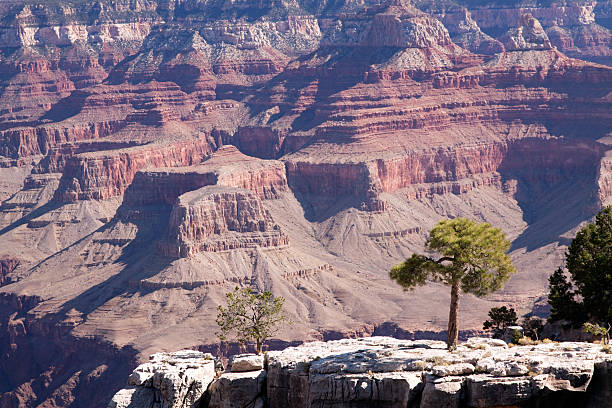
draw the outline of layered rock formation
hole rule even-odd
[[[185,194],[180,197],[171,212],[167,238],[168,242],[161,244],[160,248],[166,256],[187,257],[199,251],[225,251],[239,248],[256,247],[276,247],[288,245],[288,239],[273,222],[271,216],[254,193],[247,190],[224,187],[207,187]]]
[[[93,5],[70,0],[41,4],[19,0],[0,4],[0,255],[20,261],[2,268],[0,339],[3,354],[0,393],[9,406],[96,404],[85,395],[100,377],[112,392],[120,386],[114,375],[153,351],[194,347],[226,353],[236,345],[218,345],[212,316],[227,292],[238,283],[283,296],[296,325],[271,343],[279,346],[305,340],[387,333],[408,338],[445,337],[448,291],[433,283],[408,296],[387,279],[388,269],[423,246],[428,230],[442,217],[466,216],[502,227],[513,242],[511,255],[519,270],[501,293],[487,299],[465,298],[460,315],[467,334],[480,328],[488,309],[503,301],[526,313],[545,295],[549,273],[561,264],[565,247],[579,226],[611,200],[609,135],[612,124],[610,101],[612,68],[565,55],[606,62],[610,9],[608,3],[517,7],[458,1],[456,5],[416,1],[239,1],[100,1]],[[35,353],[33,344],[51,337],[54,357]],[[71,357],[85,351],[95,353],[95,367]],[[233,395],[232,376],[219,383],[220,395]],[[259,390],[262,379],[252,372],[240,380]],[[122,356],[102,372],[103,361],[113,355]],[[11,370],[20,361],[25,369]]]
[[[606,407],[611,379],[609,373],[612,357],[599,345],[580,343],[550,343],[533,346],[517,346],[510,348],[502,341],[474,337],[451,354],[447,351],[444,343],[432,341],[401,341],[381,336],[356,340],[343,340],[326,343],[317,342],[266,354],[266,370],[256,364],[243,371],[243,364],[234,363],[228,371],[214,379],[214,363],[209,355],[188,351],[153,355],[150,362],[139,366],[129,378],[128,387],[118,392],[109,404],[109,408],[150,408],[156,403],[175,408],[205,407],[224,408],[251,406],[260,407],[344,407],[369,406],[434,408],[456,406],[479,407],[520,406],[559,407],[563,406]],[[240,362],[250,358],[242,356],[234,360]]]
[[[461,0],[447,4],[443,4],[423,2],[425,8],[445,19],[462,20],[465,13],[459,5],[468,9],[471,17],[482,31],[496,38],[502,35],[509,29],[517,27],[517,21],[525,14],[530,14],[541,22],[553,45],[563,52],[571,56],[609,64],[611,53],[610,47],[611,29],[609,17],[610,6],[608,1],[598,2],[588,1],[566,2],[541,2],[536,5],[524,3],[516,3],[508,2],[501,4],[488,4],[471,0]],[[465,37],[464,30],[453,30],[459,42]],[[475,40],[467,43],[478,46],[481,36],[472,36]]]

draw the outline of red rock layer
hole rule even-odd
[[[591,142],[553,139],[523,139],[507,143],[472,146],[463,146],[453,150],[443,149],[429,153],[423,152],[392,160],[378,159],[375,164],[376,175],[382,191],[391,192],[416,184],[455,181],[482,174],[497,172],[505,174],[518,175],[525,180],[536,183],[541,182],[552,184],[569,175],[593,171],[606,150],[606,146]]]
[[[16,159],[41,154],[46,154],[51,147],[59,145],[63,143],[84,140],[95,139],[106,136],[122,128],[125,125],[120,121],[103,121],[89,124],[85,123],[75,124],[69,127],[60,127],[52,125],[48,126],[30,127],[23,127],[11,129],[0,132],[0,155]]]
[[[164,168],[138,171],[126,194],[124,201],[126,205],[133,206],[152,204],[160,204],[173,205],[178,197],[187,192],[211,185],[219,185],[247,189],[253,192],[262,199],[276,199],[280,193],[288,190],[284,167],[283,163],[276,161],[268,161],[246,156],[240,152],[233,146],[222,146],[200,165],[186,167]]]
[[[293,191],[309,198],[310,203],[315,207],[315,211],[320,211],[330,207],[342,199],[348,199],[352,201],[354,206],[363,210],[374,211],[381,211],[385,209],[385,203],[377,197],[379,190],[366,163],[314,163],[298,161],[286,162],[289,185]]]
[[[0,131],[0,156],[10,157],[15,159],[34,155],[47,154],[51,148],[64,144],[102,138],[115,134],[131,124],[148,127],[153,130],[168,123],[179,122],[187,117],[196,107],[196,100],[209,100],[214,98],[214,92],[205,97],[201,95],[195,98],[183,92],[179,86],[171,82],[148,82],[150,83],[125,86],[103,85],[73,92],[67,97],[48,106],[44,121],[36,121],[27,126],[13,127]],[[121,137],[127,144],[133,139],[143,138],[148,132],[133,133]],[[46,124],[50,119],[57,123]],[[105,115],[99,115],[102,110]]]
[[[132,181],[137,171],[146,167],[162,167],[183,166],[197,164],[212,153],[213,147],[206,136],[199,139],[171,141],[161,143],[155,143],[113,151],[94,153],[86,153],[70,157],[66,162],[60,185],[55,195],[55,200],[66,202],[93,199],[102,200],[122,195]]]
[[[16,61],[0,60],[0,90],[2,97],[0,101],[0,130],[17,126],[29,126],[43,116],[51,107],[54,103],[67,96],[75,89],[74,85],[57,65],[57,61],[52,61],[41,56],[24,51],[23,55]]]
[[[255,157],[266,159],[271,159],[278,158],[283,151],[283,146],[286,136],[286,132],[263,126],[247,126],[240,128],[232,138],[232,142],[244,153]]]
[[[201,251],[222,251],[239,248],[266,247],[276,247],[288,244],[288,238],[273,221],[269,213],[263,206],[259,198],[253,193],[247,190],[220,186],[210,186],[184,194],[180,197],[171,212],[167,240],[159,245],[160,252],[166,256],[187,257]]]
[[[79,143],[73,142],[65,143],[55,147],[50,148],[46,155],[41,159],[33,170],[34,173],[62,173],[68,160],[73,156],[78,154],[101,151],[109,151],[123,149],[135,146],[138,142],[95,141],[97,142],[85,142]]]
[[[349,163],[287,161],[288,180],[293,191],[307,197],[316,210],[325,210],[338,201],[338,197],[353,197],[353,205],[364,210],[379,211],[386,209],[385,201],[379,197],[380,193],[408,189],[406,197],[415,199],[437,194],[460,194],[479,186],[494,185],[503,188],[503,178],[511,179],[519,177],[523,180],[532,183],[546,183],[551,184],[570,179],[576,175],[595,175],[597,164],[608,148],[595,142],[532,138],[500,143],[487,143],[435,149],[428,151],[412,151],[401,157]],[[602,187],[607,179],[601,178]]]

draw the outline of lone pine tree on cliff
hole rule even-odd
[[[225,341],[229,333],[234,333],[238,342],[243,343],[254,340],[256,344],[256,351],[258,355],[262,353],[264,341],[277,332],[283,324],[293,324],[283,310],[285,299],[281,297],[275,297],[269,290],[259,293],[248,287],[243,288],[235,287],[234,291],[226,293],[227,307],[219,306],[216,322],[221,329],[217,334],[221,341]]]
[[[510,247],[510,243],[503,232],[487,223],[479,223],[463,218],[456,218],[452,220],[441,220],[431,231],[425,246],[430,250],[438,253],[440,257],[431,257],[419,254],[414,254],[402,263],[393,267],[389,276],[406,290],[425,285],[428,279],[451,286],[451,296],[449,316],[447,345],[450,351],[456,348],[458,339],[458,313],[460,290],[481,297],[501,289],[505,283],[516,270],[507,252]]]

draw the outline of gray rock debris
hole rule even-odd
[[[471,339],[451,353],[446,350],[444,343],[436,341],[405,341],[383,337],[308,343],[280,351],[269,352],[265,357],[266,370],[227,372],[214,380],[214,364],[200,353],[191,358],[170,357],[177,353],[154,355],[152,361],[137,368],[129,380],[129,387],[118,392],[109,406],[115,408],[194,408],[201,401],[200,408],[268,408],[343,408],[376,406],[388,408],[405,407],[433,408],[467,406],[483,408],[502,406],[535,406],[546,407],[569,406],[596,408],[608,407],[612,386],[612,355],[604,352],[601,345],[585,343],[548,343],[530,346],[509,346],[497,340],[485,339]],[[234,357],[232,366],[259,368],[262,364],[251,355]]]
[[[518,24],[518,27],[510,29],[501,39],[507,51],[545,50],[553,49],[551,43],[546,33],[542,27],[539,21],[530,14],[525,14],[520,17]]]

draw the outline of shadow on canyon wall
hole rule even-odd
[[[25,315],[39,303],[39,299],[3,293],[0,297],[0,361],[0,406],[4,408],[19,408],[31,406],[54,406],[105,407],[112,394],[125,385],[125,375],[135,368],[137,352],[129,347],[119,348],[95,338],[76,338],[69,334],[71,327],[57,324],[54,316],[48,316],[39,320],[33,320],[16,317]]]
[[[157,244],[159,239],[166,231],[171,210],[170,206],[156,205],[151,207],[155,213],[141,218],[137,217],[131,218],[128,222],[135,224],[137,229],[136,237],[123,248],[120,256],[114,263],[123,265],[121,272],[113,276],[105,281],[91,287],[76,297],[62,305],[61,313],[65,313],[74,308],[86,315],[94,311],[111,299],[121,295],[137,293],[145,295],[154,290],[138,286],[138,282],[156,275],[168,267],[175,259],[157,255]],[[126,222],[120,218],[128,211],[123,204],[117,211],[117,216],[109,223],[97,231],[102,232],[116,227],[118,223]]]
[[[528,226],[513,242],[511,249],[525,248],[529,251],[554,242],[567,245],[571,242],[571,238],[562,236],[599,211],[597,176],[601,159],[608,147],[598,143],[586,140],[553,139],[549,140],[535,139],[524,139],[511,144],[498,170],[505,185],[515,184],[514,197],[523,212],[523,217]]]

